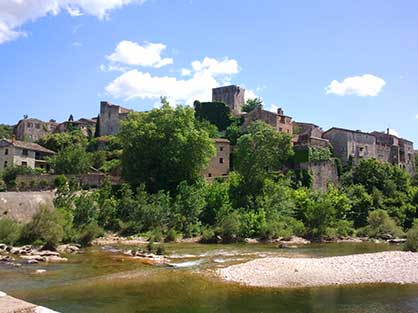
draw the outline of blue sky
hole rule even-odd
[[[316,123],[326,129],[333,126],[365,130],[384,130],[388,127],[395,130],[402,136],[418,142],[418,3],[414,1],[368,1],[188,0],[23,0],[0,0],[0,100],[2,111],[0,122],[14,124],[25,114],[47,120],[53,118],[59,121],[67,119],[72,113],[76,118],[97,116],[100,100],[107,100],[137,110],[145,110],[156,106],[160,95],[167,95],[172,102],[189,103],[195,99],[210,100],[211,87],[232,83],[243,86],[254,94],[264,99],[266,108],[273,110],[279,106],[296,120]]]

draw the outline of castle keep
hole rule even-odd
[[[100,102],[100,113],[98,121],[99,125],[98,130],[99,128],[99,136],[103,136],[114,135],[118,134],[120,130],[120,124],[122,120],[126,119],[128,115],[132,110],[121,107],[122,106],[115,105],[105,101]]]
[[[222,102],[226,104],[234,115],[240,115],[242,107],[245,103],[245,89],[235,85],[221,87],[212,89],[212,102]]]

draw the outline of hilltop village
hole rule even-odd
[[[265,110],[260,102],[252,107],[243,110],[246,105],[245,98],[245,89],[238,86],[233,85],[212,89],[212,102],[195,102],[196,114],[219,127],[221,135],[224,130],[217,120],[219,116],[218,112],[225,112],[225,107],[230,115],[241,120],[241,129],[243,133],[253,121],[263,121],[279,132],[287,134],[292,137],[292,142],[295,153],[294,161],[288,166],[296,170],[309,172],[313,179],[312,185],[314,189],[325,190],[329,184],[336,184],[339,179],[339,167],[349,164],[356,165],[363,159],[374,159],[404,168],[413,177],[415,173],[415,152],[412,142],[404,138],[399,138],[387,132],[374,131],[369,133],[358,130],[353,130],[334,127],[324,132],[320,126],[311,123],[294,121],[292,117],[286,115],[281,107],[275,112]],[[10,139],[3,138],[0,142],[0,172],[11,166],[17,166],[43,169],[47,172],[52,173],[46,158],[57,152],[46,148],[39,144],[41,139],[53,133],[63,133],[78,130],[86,137],[104,138],[117,135],[120,131],[121,122],[126,119],[133,110],[103,101],[100,105],[100,112],[96,118],[81,118],[75,121],[72,115],[66,122],[58,123],[54,120],[44,121],[26,116],[13,127],[13,135]],[[227,176],[233,167],[231,153],[235,145],[225,138],[213,138],[217,154],[210,160],[208,167],[202,172],[203,176],[209,180],[219,177]],[[99,171],[92,169],[95,181]]]

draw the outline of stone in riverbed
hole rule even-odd
[[[61,253],[70,253],[68,254],[74,253],[78,253],[80,251],[80,247],[78,245],[74,245],[66,244],[65,245],[61,245],[57,247],[57,251]]]
[[[68,259],[63,257],[55,256],[47,256],[46,258],[46,262],[54,263],[59,262],[64,262],[68,261]]]

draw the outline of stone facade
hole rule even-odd
[[[57,133],[62,133],[74,130],[80,130],[84,135],[88,137],[92,137],[94,135],[96,127],[97,121],[97,119],[92,119],[82,118],[76,121],[66,121],[57,125],[54,132]]]
[[[323,138],[328,139],[333,146],[335,155],[341,159],[346,164],[351,157],[355,165],[363,158],[374,158],[380,161],[389,163],[393,165],[397,165],[406,170],[411,176],[415,175],[415,163],[413,143],[405,139],[399,138],[386,132],[377,132],[367,133],[337,128],[332,128],[323,134]]]
[[[299,164],[299,169],[303,169],[308,171],[313,176],[313,181],[312,188],[316,190],[320,190],[325,191],[327,190],[329,185],[337,185],[339,181],[338,170],[334,159],[332,159],[327,161],[309,162]]]
[[[359,131],[355,131],[346,129],[338,128],[332,128],[323,134],[323,138],[328,139],[333,147],[335,156],[341,159],[341,160],[346,165],[350,159],[353,161],[353,164],[358,164],[362,158],[376,158],[376,137],[371,134]]]
[[[245,116],[245,120],[243,124],[243,129],[247,129],[248,127],[253,121],[260,120],[270,125],[279,132],[288,133],[286,134],[293,135],[293,124],[291,116],[286,116],[281,108],[278,109],[276,113],[262,109],[263,108],[256,108]]]
[[[45,122],[41,120],[33,118],[26,118],[19,121],[17,125],[14,128],[13,133],[16,139],[22,141],[35,142],[47,135],[55,131],[58,124],[53,120],[48,121],[50,122]]]
[[[20,166],[32,168],[43,168],[47,170],[49,169],[47,162],[45,161],[45,157],[54,154],[54,152],[39,145],[38,144],[20,141],[3,139],[4,140],[0,140],[0,173],[6,168],[12,166]]]
[[[210,180],[214,178],[228,175],[230,168],[230,162],[231,146],[229,140],[225,139],[218,138],[214,140],[216,151],[216,155],[210,160],[207,168],[203,171],[203,175],[206,179]]]
[[[212,102],[222,102],[226,104],[231,110],[234,115],[238,115],[241,114],[241,109],[245,102],[245,89],[235,85],[221,87],[212,89]]]
[[[98,121],[99,125],[99,136],[117,135],[120,130],[120,124],[122,120],[126,119],[128,115],[132,110],[127,109],[117,105],[115,105],[105,101],[102,101],[100,107],[100,113]]]

